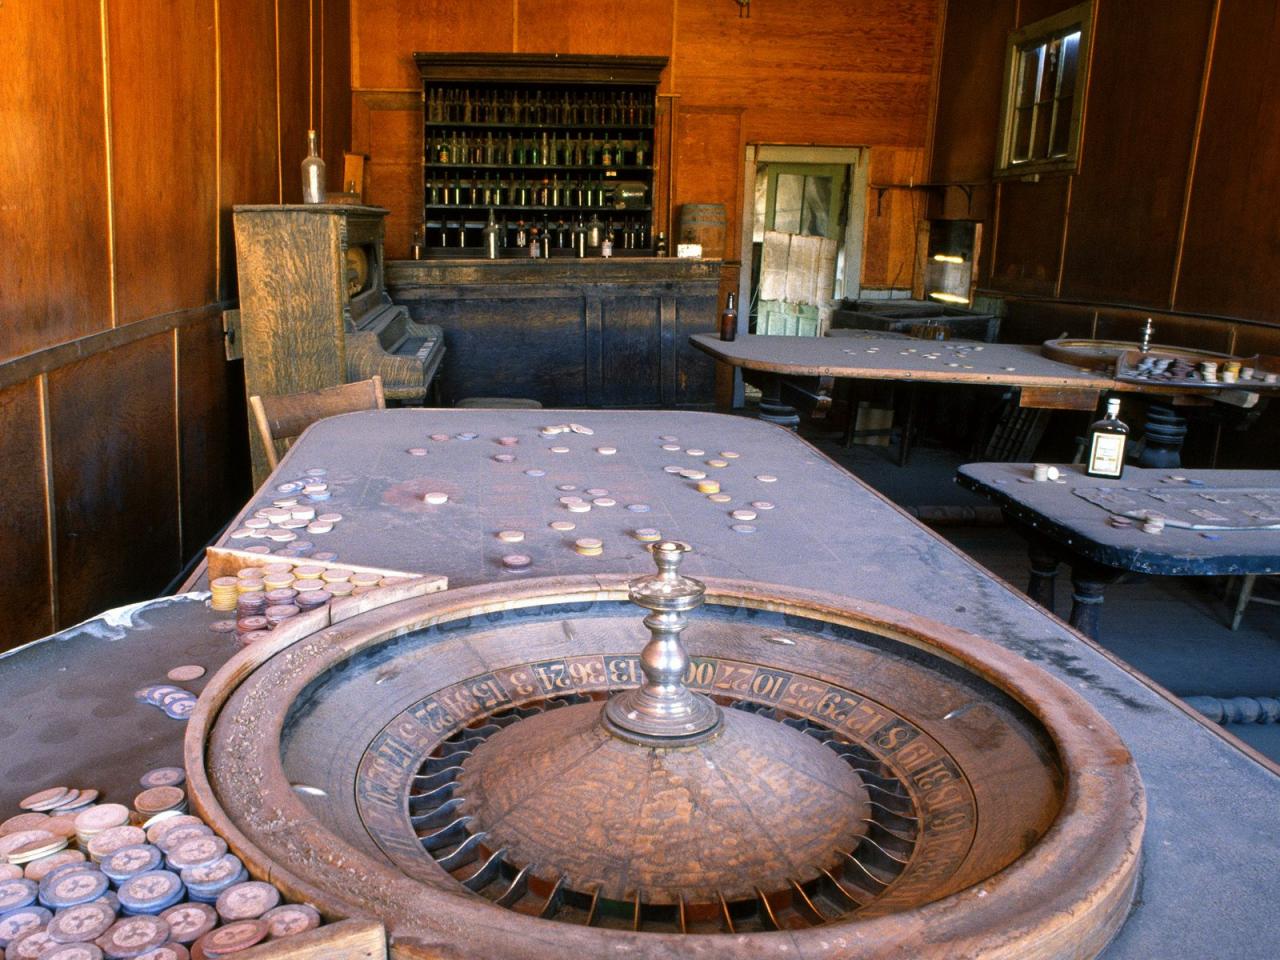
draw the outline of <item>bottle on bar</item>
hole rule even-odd
[[[308,153],[301,165],[302,187],[302,198],[304,203],[315,204],[325,203],[325,163],[318,153],[317,136],[315,130],[308,130]]]
[[[1091,425],[1088,435],[1088,453],[1086,463],[1086,475],[1100,478],[1117,479],[1123,476],[1125,450],[1129,428],[1119,418],[1120,398],[1110,398],[1107,402],[1105,417]]]
[[[490,260],[498,259],[499,237],[499,229],[496,222],[494,209],[490,208],[488,212],[488,221],[483,230],[483,239],[485,255]]]
[[[719,332],[720,341],[733,341],[736,337],[737,320],[736,301],[735,294],[731,292],[727,295],[725,307],[720,317]]]

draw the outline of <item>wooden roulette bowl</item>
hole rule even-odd
[[[599,732],[595,718],[610,694],[637,687],[644,634],[623,577],[579,575],[475,587],[408,600],[352,617],[290,643],[269,638],[239,652],[209,683],[188,726],[186,760],[192,804],[257,875],[332,918],[375,917],[385,922],[392,956],[408,958],[635,956],[671,958],[1092,957],[1121,926],[1133,899],[1145,813],[1142,780],[1118,735],[1084,699],[1024,659],[986,640],[892,608],[814,592],[742,581],[707,580],[706,601],[685,630],[688,687],[711,698],[726,716],[723,735],[674,749],[626,743]]]

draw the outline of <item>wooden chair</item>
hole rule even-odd
[[[321,419],[343,413],[374,409],[386,409],[382,377],[376,375],[370,379],[314,391],[274,396],[250,396],[249,403],[272,471],[278,464],[277,443],[282,443],[284,449],[311,424]]]

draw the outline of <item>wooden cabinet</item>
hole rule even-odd
[[[422,403],[444,351],[439,328],[412,323],[405,308],[393,305],[385,290],[383,256],[385,208],[348,205],[256,205],[234,207],[234,214],[246,396],[287,394],[315,390],[382,375],[387,399],[411,403]],[[255,485],[262,482],[270,470],[256,428],[248,424]]]
[[[485,257],[485,229],[492,214],[500,258],[523,256],[530,243],[544,244],[548,256],[574,257],[579,236],[609,238],[620,256],[652,251],[656,89],[667,58],[419,53],[415,55],[423,85],[423,210],[420,246],[423,257]]]
[[[713,402],[714,364],[688,344],[689,335],[716,331],[720,260],[630,259],[455,261],[391,261],[388,266],[388,291],[396,302],[408,306],[414,319],[442,326],[449,357],[441,372],[441,389],[446,404],[471,396],[508,396],[535,399],[549,407],[709,407]]]

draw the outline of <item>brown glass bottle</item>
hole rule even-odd
[[[1108,479],[1119,479],[1123,474],[1128,428],[1119,418],[1120,399],[1112,398],[1107,401],[1106,416],[1091,425],[1088,434],[1088,444],[1086,460],[1086,472],[1089,476]]]
[[[736,338],[737,312],[735,308],[735,294],[731,292],[727,296],[725,308],[720,317],[719,334],[721,341],[732,341]]]

